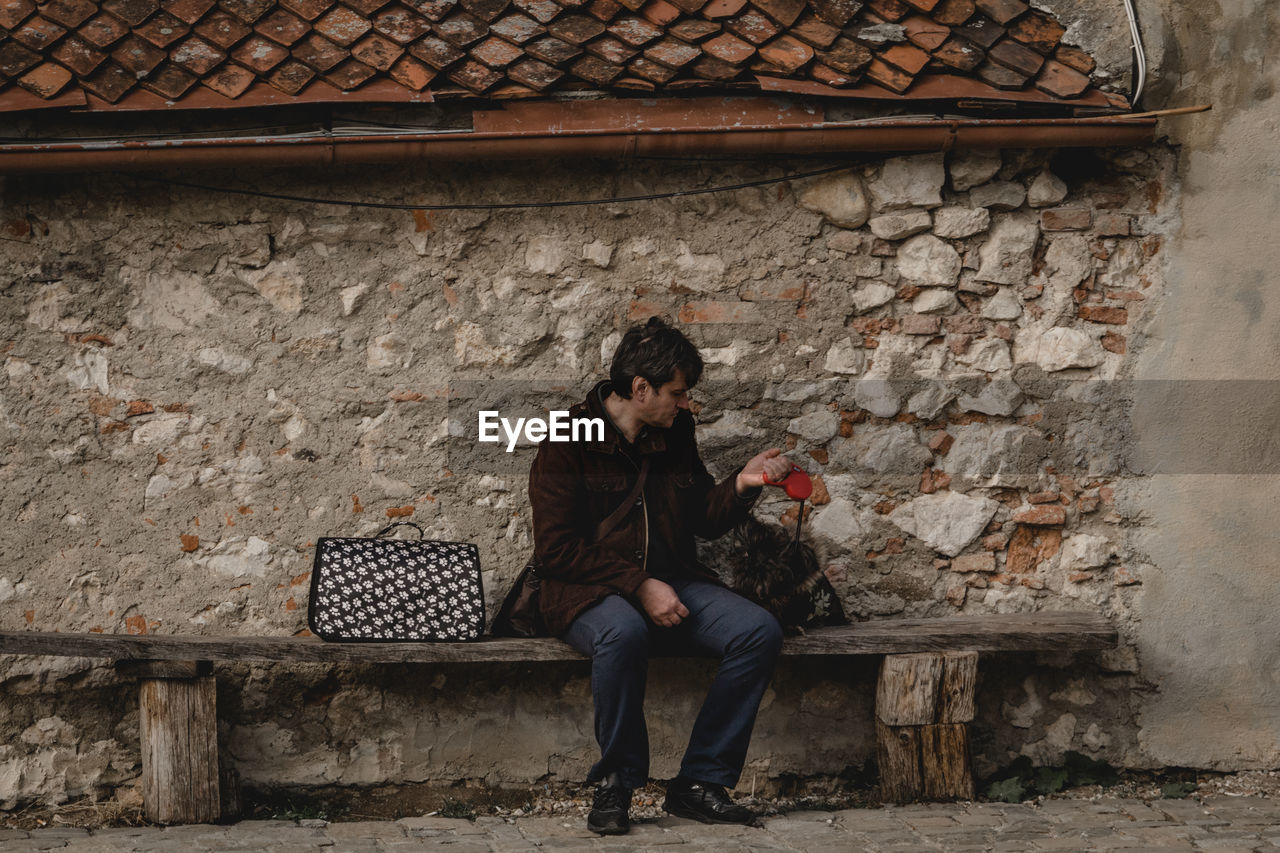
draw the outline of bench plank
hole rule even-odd
[[[190,635],[138,635],[10,631],[0,633],[0,654],[22,654],[95,657],[129,660],[199,660],[218,661],[263,660],[328,663],[371,663],[531,662],[584,659],[579,653],[557,638],[520,639],[490,638],[470,643],[331,643],[312,638],[282,637],[226,637]],[[872,621],[812,630],[807,635],[785,639],[783,653],[787,656],[869,655],[948,651],[1026,651],[1103,649],[1116,646],[1117,632],[1098,614],[1057,611],[1051,612]]]

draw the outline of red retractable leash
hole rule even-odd
[[[793,464],[790,472],[781,481],[770,481],[766,473],[763,477],[765,484],[781,487],[789,497],[800,502],[794,541],[795,545],[799,547],[801,529],[804,516],[804,501],[812,495],[813,485],[810,476],[801,468]]]

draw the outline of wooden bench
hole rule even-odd
[[[345,664],[525,662],[579,660],[583,657],[558,639],[486,639],[472,643],[326,643],[313,638],[184,636],[19,632],[0,632],[0,653],[113,659],[120,674],[139,680],[143,799],[147,818],[163,824],[212,822],[221,816],[221,784],[218,764],[214,661],[267,661]],[[783,656],[883,655],[876,698],[877,753],[884,799],[899,802],[923,799],[971,798],[974,792],[968,745],[968,725],[974,717],[974,696],[979,653],[1104,649],[1117,645],[1117,632],[1098,615],[1069,612],[872,621],[821,629],[784,640]]]

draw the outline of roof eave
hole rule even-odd
[[[1087,117],[1083,118],[890,120],[770,127],[710,126],[669,129],[620,129],[612,127],[371,134],[351,136],[285,137],[255,136],[186,139],[0,144],[0,174],[217,168],[248,166],[337,166],[415,161],[515,160],[590,157],[610,159],[686,155],[795,155],[948,151],[963,148],[1131,147],[1149,144],[1154,138],[1156,118]]]

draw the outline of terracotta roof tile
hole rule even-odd
[[[216,0],[162,0],[162,6],[166,11],[190,25],[194,24],[206,13],[212,8]]]
[[[73,34],[61,42],[51,53],[52,57],[80,77],[85,77],[92,73],[101,63],[107,59],[107,54],[90,45]]]
[[[1009,35],[1015,39],[1042,54],[1047,55],[1051,54],[1067,30],[1060,23],[1046,15],[1038,12],[1032,12],[1019,19],[1009,27]]]
[[[837,39],[830,49],[818,53],[821,62],[840,72],[847,74],[852,74],[862,69],[872,61],[873,54],[866,46],[847,38],[842,37]]]
[[[606,24],[610,22],[619,15],[624,7],[619,3],[614,0],[593,0],[586,7],[587,13]]]
[[[462,59],[466,54],[461,50],[433,35],[430,35],[409,47],[409,53],[436,69],[441,70],[445,69]]]
[[[989,49],[987,53],[989,59],[1025,77],[1034,76],[1040,69],[1044,62],[1043,56],[1016,41],[1007,38],[998,42]]]
[[[1029,10],[1029,6],[1019,0],[975,0],[976,6],[986,15],[1001,25],[1007,24],[1015,18]]]
[[[241,64],[254,71],[259,75],[264,75],[290,56],[289,50],[274,42],[255,34],[240,44],[231,51],[231,57]]]
[[[18,80],[18,84],[25,89],[43,98],[53,98],[65,88],[72,78],[71,72],[59,64],[52,62],[46,62],[30,70]]]
[[[665,0],[649,0],[640,10],[641,15],[655,25],[664,28],[680,18],[681,13],[679,8]]]
[[[334,0],[281,0],[281,6],[297,15],[304,20],[313,21],[318,18],[333,5]]]
[[[867,7],[885,21],[896,22],[908,15],[912,10],[909,6],[899,0],[868,0]]]
[[[634,73],[648,81],[660,85],[665,84],[672,80],[677,74],[676,70],[652,61],[642,56],[633,60],[628,66]]]
[[[35,11],[35,5],[27,0],[0,0],[0,26],[10,31],[18,26]],[[74,27],[80,22],[68,25]],[[90,5],[90,15],[94,9]]]
[[[984,82],[998,89],[1012,90],[1021,89],[1027,81],[1027,76],[987,60],[976,69],[977,76]]]
[[[644,58],[677,70],[697,59],[701,52],[698,49],[676,39],[666,38],[644,50]]]
[[[782,35],[758,49],[758,55],[761,59],[779,68],[788,75],[793,73],[808,63],[815,55],[812,47],[788,35]]]
[[[494,86],[502,79],[503,75],[475,61],[469,60],[448,73],[449,79],[476,94],[481,94]]]
[[[204,75],[213,69],[227,58],[227,54],[212,43],[198,37],[190,37],[170,53],[172,60],[179,65],[198,75]]]
[[[166,48],[183,37],[190,32],[190,27],[176,17],[166,11],[161,11],[140,27],[135,27],[133,32],[159,48]]]
[[[710,56],[727,63],[738,65],[752,58],[755,54],[756,50],[754,46],[728,33],[724,33],[703,44],[703,50]]]
[[[324,80],[337,88],[345,91],[355,89],[366,82],[376,74],[375,69],[355,59],[349,59],[321,75]]]
[[[819,82],[829,86],[840,88],[852,85],[859,79],[858,75],[844,74],[820,62],[814,65],[811,71],[812,77]]]
[[[114,62],[105,62],[94,74],[81,80],[81,86],[90,93],[110,103],[114,103],[137,84],[136,76],[126,71]]]
[[[806,0],[752,0],[755,6],[783,29],[791,26],[806,8]]]
[[[483,39],[489,33],[489,27],[484,22],[464,11],[458,11],[433,26],[433,30],[437,35],[459,48],[465,48]]]
[[[159,9],[159,4],[154,0],[104,0],[101,5],[103,10],[113,15],[129,26],[138,26]]]
[[[289,59],[274,69],[266,78],[267,82],[274,87],[289,95],[297,95],[316,75],[316,71],[296,59]]]
[[[335,7],[315,23],[315,31],[337,44],[347,48],[371,29],[372,25],[369,20],[346,7],[340,5]]]
[[[989,18],[983,15],[975,15],[962,26],[953,28],[953,32],[984,50],[988,48],[1005,35],[1005,30]]]
[[[630,47],[611,36],[606,35],[585,45],[585,50],[589,53],[611,63],[623,65],[638,54],[638,50]]]
[[[749,9],[740,15],[724,23],[725,28],[752,43],[758,46],[777,36],[781,31],[771,20],[753,9]]]
[[[526,48],[526,52],[535,58],[550,64],[559,66],[581,54],[581,49],[554,37],[549,36],[531,43]]]
[[[614,81],[613,87],[620,90],[629,91],[633,91],[652,92],[656,91],[656,86],[652,82],[631,76],[623,76]]]
[[[840,34],[840,29],[825,23],[812,14],[806,14],[789,29],[789,34],[807,43],[815,48],[824,49],[830,46]]]
[[[471,55],[490,68],[501,69],[524,56],[524,52],[518,47],[498,37],[490,37],[471,50]]]
[[[49,47],[66,33],[67,29],[62,26],[37,15],[29,19],[18,28],[10,33],[10,37],[21,44],[39,53]]]
[[[509,0],[461,0],[462,7],[468,12],[486,23],[491,23],[502,15],[507,9],[510,4]]]
[[[194,28],[197,33],[209,41],[217,45],[225,51],[250,34],[252,30],[236,18],[220,10],[214,12],[207,16]]]
[[[527,59],[515,65],[509,70],[508,75],[513,80],[538,90],[543,90],[553,85],[563,77],[563,72],[553,66],[535,59]]]
[[[375,33],[371,33],[351,48],[352,56],[364,63],[378,70],[388,72],[392,66],[404,53],[404,49],[393,41]]]
[[[78,34],[88,42],[99,48],[105,48],[114,43],[130,32],[129,28],[113,16],[100,14],[82,26],[77,30]]]
[[[811,4],[817,17],[829,25],[839,28],[845,27],[863,7],[863,3],[858,0],[811,0]]]
[[[914,15],[905,19],[902,23],[905,29],[907,40],[922,50],[931,52],[939,47],[950,37],[951,31],[950,27],[939,24],[921,15]]]
[[[581,45],[601,34],[605,31],[605,25],[598,20],[587,15],[567,14],[561,16],[547,26],[548,32],[557,38],[575,45]]]
[[[140,83],[143,87],[170,100],[177,100],[199,81],[199,77],[171,63],[167,63]]]
[[[562,7],[551,0],[514,0],[514,5],[542,24],[547,24],[563,11]]]
[[[219,6],[248,26],[253,24],[275,6],[276,0],[219,0]]]
[[[1039,89],[1060,98],[1075,98],[1082,94],[1089,86],[1089,78],[1084,74],[1062,63],[1052,60],[1048,60],[1035,81],[1035,86]]]
[[[147,74],[168,58],[168,53],[135,36],[131,35],[119,43],[111,53],[111,57],[124,68],[140,78]]]
[[[912,76],[901,70],[890,65],[879,59],[873,59],[866,69],[866,76],[882,87],[901,94],[906,92],[914,80]]]
[[[697,43],[704,40],[721,31],[721,25],[709,21],[698,19],[685,19],[668,28],[668,34],[690,43]]]
[[[287,47],[292,45],[301,38],[310,32],[311,28],[308,23],[295,15],[283,9],[277,9],[258,21],[254,28],[257,33]]]
[[[640,47],[659,38],[664,34],[662,29],[643,18],[630,16],[617,19],[607,27],[608,31],[625,43],[633,47]]]
[[[1096,64],[1093,58],[1083,51],[1074,47],[1063,45],[1059,45],[1054,54],[1054,58],[1059,62],[1083,74],[1089,75],[1094,69]]]
[[[720,20],[731,17],[739,13],[746,6],[746,0],[712,0],[701,10],[701,14],[709,20]]]
[[[880,57],[883,61],[904,72],[913,78],[929,62],[929,54],[912,45],[900,44],[881,52]]]
[[[545,27],[526,15],[517,12],[506,16],[490,25],[491,32],[517,45],[521,45],[533,38],[547,33]]]
[[[932,20],[947,27],[955,27],[964,23],[977,11],[973,0],[942,0],[934,9],[931,14]]]
[[[61,104],[78,92],[93,94],[92,108],[119,101],[139,86],[171,103],[211,104],[212,94],[198,94],[198,84],[233,101],[253,89],[247,103],[282,103],[281,97],[326,98],[333,87],[344,92],[370,84],[368,100],[382,101],[402,90],[405,100],[421,100],[415,93],[520,98],[558,88],[673,92],[709,86],[820,94],[846,89],[860,97],[957,98],[1006,91],[1012,100],[1104,106],[1123,102],[1090,89],[1091,57],[1061,41],[1068,29],[1050,13],[1018,0],[799,0],[163,0],[0,0],[0,84],[18,80],[18,88],[0,89],[0,103],[29,103],[33,97]],[[151,93],[124,102],[133,108],[156,109]],[[307,95],[318,75],[327,84]]]
[[[407,55],[399,58],[392,66],[388,73],[390,77],[401,85],[415,92],[424,89],[436,77],[436,71],[429,66]]]
[[[938,49],[933,52],[933,58],[947,66],[963,73],[968,73],[977,67],[985,58],[984,52],[979,48],[967,40],[952,36]]]
[[[624,67],[591,55],[586,55],[575,61],[571,67],[571,73],[600,87],[606,87],[624,71]]]
[[[232,99],[236,98],[252,85],[256,76],[252,71],[233,63],[226,63],[220,67],[212,74],[203,78],[202,84],[225,97]]]
[[[430,20],[436,22],[443,20],[457,5],[456,0],[404,0],[407,5]]]
[[[704,55],[693,64],[692,71],[699,77],[724,82],[732,81],[741,75],[743,69],[738,65],[729,63],[708,55]]]
[[[294,46],[291,52],[293,57],[320,72],[325,72],[334,67],[349,56],[349,52],[325,38],[317,33],[312,33]]]

